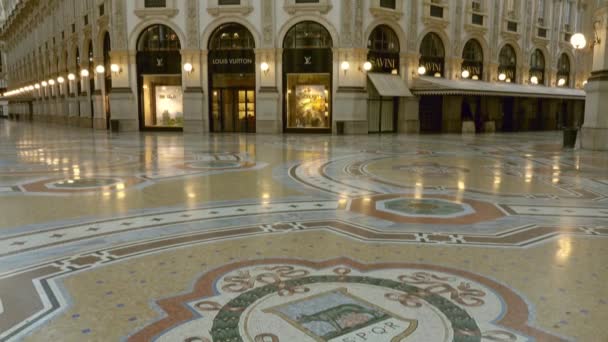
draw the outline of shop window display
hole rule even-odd
[[[287,94],[288,108],[288,128],[330,128],[329,114],[330,94],[330,76],[327,74],[314,75],[308,74],[291,74],[287,76],[288,86]]]

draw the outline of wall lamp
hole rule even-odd
[[[71,73],[69,74],[68,74],[67,78],[69,79],[67,80],[74,81],[76,78],[75,74]]]
[[[193,72],[194,68],[192,64],[190,63],[185,63],[183,66],[184,71],[190,74],[191,73]]]
[[[47,87],[48,85],[49,84],[45,81],[44,81],[42,82],[41,83],[42,87]]]
[[[264,75],[267,75],[269,71],[270,67],[268,63],[267,62],[263,62],[260,64],[260,68]]]
[[[371,62],[367,61],[363,64],[363,69],[365,72],[369,72],[372,68],[373,66]]]
[[[34,86],[35,89],[40,89],[40,84],[38,83],[37,82]]]
[[[89,77],[90,75],[89,70],[85,69],[82,69],[80,73],[82,77]]]
[[[103,65],[100,65],[96,66],[95,70],[97,74],[104,74],[105,72],[105,67]]]
[[[50,86],[54,86],[55,84],[55,80],[51,79],[48,81],[48,83]]]
[[[341,68],[344,72],[345,76],[346,74],[350,68],[350,66],[349,62],[345,61],[341,63]]]
[[[537,76],[533,76],[530,78],[530,82],[534,85],[537,85],[539,82],[539,80]]]
[[[463,79],[468,79],[470,77],[470,73],[469,71],[465,69],[465,70],[462,71],[461,75]]]
[[[64,78],[60,76],[60,77],[57,78],[57,82],[60,84],[62,84],[66,81],[65,80]]]
[[[117,64],[111,64],[110,69],[113,74],[118,74],[122,73],[122,68]]]
[[[427,70],[426,71],[426,67],[422,66],[419,66],[418,70],[417,68],[418,75],[422,76],[426,74]]]

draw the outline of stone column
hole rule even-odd
[[[333,103],[333,133],[337,134],[337,127],[335,123],[339,121],[344,121],[344,134],[368,134],[367,105],[366,74],[362,68],[367,56],[367,49],[345,48],[342,49],[334,49],[334,55],[333,62],[335,67],[337,64],[337,75],[334,75],[334,80],[337,76],[338,85]],[[345,72],[341,66],[343,62],[349,62],[349,69]]]
[[[256,49],[256,82],[257,86],[256,107],[256,133],[280,133],[282,130],[282,112],[281,99],[277,85],[278,80],[281,76],[278,58],[279,54],[272,48]],[[266,71],[262,71],[260,68],[261,63],[267,63],[270,68]]]
[[[420,129],[419,114],[419,97],[414,96],[412,97],[403,97],[399,99],[397,126],[397,132],[399,133],[418,134]],[[419,59],[419,54],[409,54],[405,53],[400,55],[400,64],[401,68],[400,73],[401,77],[405,79],[410,87],[410,89],[416,76],[417,78],[417,71]]]
[[[599,4],[594,16],[594,27],[598,37],[598,42],[595,44],[593,52],[593,66],[591,75],[586,86],[586,92],[585,121],[580,136],[582,148],[592,150],[608,150],[608,111],[605,109],[608,108],[608,4],[608,0],[598,1]]]
[[[202,86],[203,65],[201,62],[201,53],[199,49],[185,49],[181,51],[182,63],[182,68],[186,63],[190,63],[193,67],[190,73],[182,69],[184,93],[183,98],[184,120],[184,132],[189,133],[207,133],[209,130],[207,110],[207,102],[205,98],[205,93]]]
[[[112,87],[109,91],[109,104],[110,120],[119,120],[119,127],[120,131],[137,131],[139,127],[137,101],[136,97],[129,83],[130,78],[135,78],[136,69],[130,63],[130,56],[128,50],[116,50],[110,52],[111,64],[117,64],[120,71],[112,73],[111,77],[112,81]]]

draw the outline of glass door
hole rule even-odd
[[[255,133],[255,91],[250,89],[228,88],[217,88],[213,90],[213,98],[211,106],[212,132],[218,132]]]

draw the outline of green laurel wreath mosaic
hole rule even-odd
[[[216,316],[210,333],[214,342],[239,342],[243,341],[239,331],[239,322],[244,309],[248,307],[265,296],[275,293],[281,290],[274,283],[245,292],[233,299],[222,308]],[[481,332],[474,319],[464,310],[442,296],[434,294],[427,294],[423,299],[443,313],[451,323],[454,333],[453,342],[481,342]],[[358,276],[337,276],[327,275],[325,276],[312,276],[289,280],[282,283],[287,287],[291,288],[313,284],[326,283],[348,283],[361,284],[382,287],[414,295],[424,292],[416,287],[392,280]],[[229,308],[239,308],[243,309],[236,311]]]

